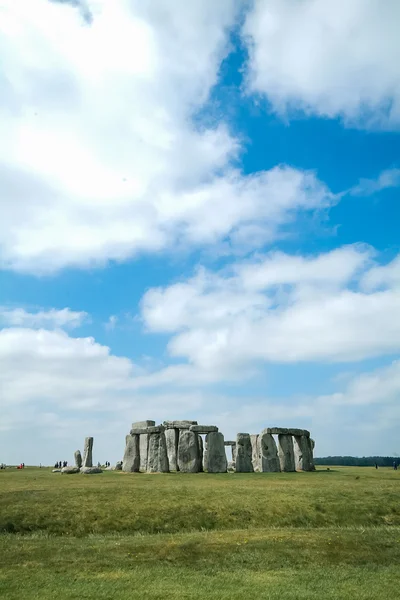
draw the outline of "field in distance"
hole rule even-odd
[[[400,598],[400,472],[382,468],[319,467],[316,473],[246,474],[130,474],[111,472],[88,476],[52,474],[50,469],[0,470],[0,597],[10,599],[97,598],[101,599],[212,598],[256,597],[274,600],[317,600]]]

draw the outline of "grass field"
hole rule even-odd
[[[0,470],[0,597],[8,599],[98,599],[215,598],[248,598],[304,600],[345,599],[351,600],[400,599],[400,470],[338,467],[328,471],[321,467],[314,473],[272,474],[130,474],[111,472],[91,476],[52,474],[48,469]]]

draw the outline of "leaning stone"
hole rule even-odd
[[[261,472],[280,472],[280,464],[279,460],[277,447],[274,439],[272,435],[265,431],[261,433],[259,438],[260,442],[261,464]]]
[[[133,422],[132,425],[132,429],[141,429],[150,427],[155,426],[155,421],[151,420],[144,420],[146,421]]]
[[[153,426],[145,428],[132,428],[129,435],[151,434],[154,433],[159,433],[163,432],[165,428],[161,425],[157,426]]]
[[[93,437],[87,437],[86,439],[85,437],[84,452],[82,464],[83,467],[92,467],[92,457],[93,441]]]
[[[252,455],[252,449],[250,437],[250,434],[246,433],[237,433],[236,456],[236,472],[253,472]]]
[[[179,433],[178,429],[173,428],[165,430],[165,435],[167,451],[169,466],[170,471],[178,471],[177,460],[177,453],[178,449]]]
[[[80,473],[85,474],[92,474],[101,473],[103,472],[101,468],[91,466],[93,467],[83,467],[80,469]]]
[[[181,430],[179,434],[178,451],[178,467],[180,472],[198,472],[200,467],[199,462],[200,459],[199,454],[199,450],[198,433],[188,430]]]
[[[122,470],[126,472],[139,472],[140,463],[139,446],[139,435],[130,436],[127,436],[127,441],[123,461]]]
[[[82,465],[82,458],[80,450],[76,450],[78,451],[75,451],[74,456],[75,462],[75,466],[80,469]]]
[[[72,467],[72,466],[70,467],[65,467],[61,469],[61,473],[66,474],[72,474],[79,473],[80,471],[80,469],[76,467]],[[55,472],[54,470],[53,472]]]
[[[52,473],[60,473],[61,471],[61,469],[54,469],[53,468]]]
[[[165,421],[163,422],[163,426],[167,429],[189,429],[191,425],[197,425],[197,421],[183,420],[178,420],[174,421]]]
[[[189,430],[196,433],[205,434],[212,432],[218,432],[218,428],[217,426],[209,425],[191,425]]]
[[[147,472],[153,473],[156,472],[169,472],[169,468],[167,452],[166,440],[164,431],[157,433],[153,433],[149,435],[148,457],[147,464]]]
[[[227,461],[224,443],[224,437],[222,433],[218,432],[209,432],[206,437],[207,451],[207,458],[205,466],[205,470],[209,473],[223,473],[227,472]]]
[[[261,468],[261,456],[259,435],[257,434],[251,434],[250,437],[252,449],[252,460],[253,468],[254,472],[260,472]]]
[[[278,436],[278,454],[280,463],[281,471],[288,472],[295,472],[295,464],[293,442],[292,435],[280,434]]]

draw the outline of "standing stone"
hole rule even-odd
[[[161,432],[149,434],[147,467],[147,472],[151,473],[158,472],[169,472],[169,465],[168,460],[166,440],[164,431]]]
[[[280,464],[277,447],[274,439],[272,435],[268,433],[264,430],[260,436],[261,465],[261,472],[281,472]]]
[[[80,469],[82,466],[82,458],[80,450],[76,450],[74,454],[75,464],[76,467]]]
[[[207,458],[204,466],[208,473],[223,473],[227,472],[227,461],[224,442],[224,437],[222,433],[218,432],[209,432],[206,437],[207,451]]]
[[[124,456],[123,461],[122,470],[126,472],[139,472],[140,463],[139,444],[139,435],[130,436],[130,434],[127,438]]]
[[[311,465],[310,471],[315,471],[314,456],[315,441],[311,438],[309,436],[308,441],[310,457]]]
[[[278,452],[281,470],[285,472],[295,472],[295,462],[294,455],[293,440],[291,435],[283,434],[278,434],[278,444],[279,448]]]
[[[200,459],[199,454],[199,450],[198,433],[187,430],[180,430],[179,434],[178,451],[178,467],[180,472],[198,472],[200,467],[199,462]]]
[[[169,467],[170,471],[177,471],[178,469],[177,460],[177,456],[179,436],[179,430],[174,428],[164,430],[165,434]]]
[[[147,470],[148,449],[149,441],[149,435],[147,434],[140,434],[139,439],[139,448],[140,460],[140,464],[139,468],[140,472],[146,472]]]
[[[250,437],[250,434],[246,433],[237,433],[236,458],[236,472],[253,472],[252,455],[252,449]]]
[[[232,462],[236,463],[236,450],[237,446],[236,442],[231,446],[232,456]]]
[[[261,455],[260,442],[260,436],[256,434],[251,434],[250,437],[252,449],[252,458],[253,470],[256,472],[260,472],[261,468],[261,458],[260,453]]]
[[[82,463],[82,467],[93,467],[92,460],[93,438],[94,437],[88,437],[86,438],[85,439],[84,450],[84,454]]]
[[[204,452],[204,448],[203,439],[201,435],[198,435],[199,453],[199,472],[203,472],[204,470],[203,462]]]

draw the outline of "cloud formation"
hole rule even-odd
[[[34,328],[68,328],[70,329],[78,327],[89,318],[88,314],[83,311],[73,311],[68,308],[58,310],[54,309],[29,312],[22,308],[9,308],[0,306],[0,325],[7,326]]]
[[[398,66],[400,59],[400,44],[397,25],[400,18],[400,6],[397,0],[323,0],[303,0],[299,3],[288,0],[255,0],[253,8],[247,16],[243,32],[250,52],[248,81],[250,90],[265,95],[274,110],[282,114],[301,112],[330,118],[341,117],[347,124],[375,128],[398,129],[400,125],[400,81],[398,75]]]

